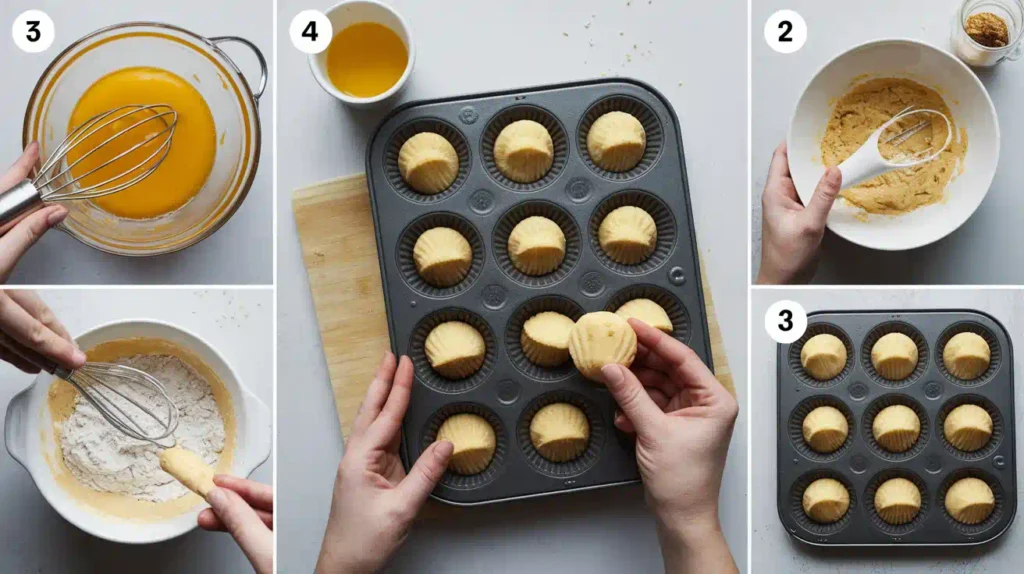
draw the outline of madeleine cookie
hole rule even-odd
[[[554,462],[566,462],[577,459],[586,449],[590,434],[589,423],[582,409],[567,403],[554,403],[541,408],[534,416],[530,424],[530,435],[532,444],[545,459]]]
[[[920,419],[914,410],[904,405],[892,405],[883,409],[877,414],[872,422],[872,433],[877,443],[884,449],[890,452],[899,453],[907,451],[915,444],[919,437],[921,429]]]
[[[821,406],[814,409],[804,417],[802,424],[802,431],[805,442],[813,451],[823,454],[833,453],[845,443],[849,433],[848,421],[841,411],[831,406]]]
[[[921,492],[914,483],[904,478],[894,478],[886,481],[875,491],[874,502],[875,510],[882,520],[891,525],[901,525],[914,521],[921,509]]]
[[[817,380],[822,381],[831,379],[840,374],[845,367],[847,360],[847,352],[845,344],[835,335],[824,333],[813,336],[804,343],[800,353],[801,364],[808,375]]]
[[[837,480],[830,478],[823,478],[813,481],[804,491],[802,497],[802,506],[805,513],[810,519],[819,524],[831,524],[837,522],[845,516],[850,506],[850,498],[849,493],[845,486]]]
[[[566,251],[566,241],[563,231],[553,220],[539,216],[532,216],[524,219],[515,226],[509,236],[507,246],[510,259],[514,267],[526,275],[535,276],[545,275],[556,270],[563,261]]]
[[[436,227],[421,233],[413,248],[413,258],[419,275],[430,285],[441,288],[451,287],[459,283],[468,275],[472,262],[472,250],[468,241],[456,230],[445,227]]]
[[[873,366],[880,376],[888,380],[899,381],[907,378],[912,374],[917,365],[919,351],[912,339],[903,333],[893,332],[883,336],[876,341],[871,350],[871,360]]]
[[[950,487],[945,496],[945,507],[950,516],[961,523],[970,525],[982,523],[990,516],[995,507],[995,500],[993,492],[987,483],[980,479],[971,477],[959,480]]]
[[[943,426],[944,436],[951,445],[960,450],[968,452],[976,451],[987,445],[992,436],[993,430],[993,420],[987,411],[978,405],[970,404],[963,404],[950,411],[946,417]]]
[[[620,111],[613,111],[600,116],[591,126],[587,136],[587,148],[590,156],[596,165],[606,170],[614,172],[626,172],[636,166],[642,158],[646,147],[646,133],[641,123],[633,115]]]
[[[417,192],[429,195],[440,193],[450,187],[459,174],[459,160],[455,149],[447,139],[435,133],[429,132],[421,132],[411,137],[401,146],[398,157],[398,167],[402,179]]]
[[[456,474],[467,475],[478,474],[486,469],[493,458],[496,447],[496,436],[493,427],[481,416],[470,413],[460,413],[448,417],[439,427],[436,437],[436,441],[446,440],[452,443],[454,447],[453,453],[448,464],[448,469]]]
[[[632,206],[623,206],[612,211],[603,219],[599,227],[598,237],[601,248],[612,260],[624,265],[634,265],[643,262],[653,253],[657,242],[657,227],[653,218],[643,209]]]
[[[569,344],[570,334],[575,324],[571,318],[556,312],[546,311],[532,316],[524,323],[520,337],[520,343],[524,354],[531,363],[544,367],[557,367],[569,359]]]
[[[983,375],[990,365],[991,351],[987,342],[980,335],[970,332],[961,332],[949,339],[943,350],[943,362],[950,374],[962,380],[973,380]]]
[[[486,348],[483,336],[473,327],[466,323],[458,321],[449,321],[436,326],[428,335],[425,342],[425,353],[434,371],[446,378],[455,380],[467,378],[479,370],[485,360]]]
[[[546,128],[541,124],[531,120],[520,120],[511,123],[500,132],[494,144],[494,160],[499,171],[506,177],[514,182],[526,184],[540,180],[552,167],[554,156],[553,142]]]
[[[639,320],[650,326],[669,334],[673,333],[674,327],[665,310],[662,306],[650,299],[642,298],[638,298],[629,301],[618,308],[615,313],[625,319],[634,318]]]
[[[633,363],[637,349],[637,340],[635,332],[623,318],[613,313],[603,311],[584,314],[575,324],[570,334],[569,351],[576,367],[587,379],[602,383],[601,369],[604,365],[615,363],[628,367]]]

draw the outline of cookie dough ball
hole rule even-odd
[[[507,244],[509,256],[514,267],[526,275],[535,276],[545,275],[557,269],[562,262],[566,252],[566,241],[563,231],[553,220],[539,216],[532,216],[524,219],[515,226],[509,236]]]
[[[636,166],[642,158],[646,147],[646,134],[642,125],[633,115],[620,111],[613,111],[600,116],[592,125],[587,136],[587,146],[589,154],[596,165],[606,170],[614,172],[625,172]]]
[[[496,447],[496,437],[494,429],[483,417],[470,413],[460,413],[447,418],[439,428],[436,437],[437,441],[445,440],[451,442],[455,448],[448,464],[448,469],[456,474],[469,475],[480,473],[488,467],[494,455]]]
[[[411,137],[401,146],[398,157],[398,167],[402,179],[417,192],[429,195],[440,193],[450,187],[459,173],[459,160],[455,149],[447,139],[435,133],[429,132],[422,132]]]
[[[988,518],[994,510],[995,500],[993,492],[987,483],[980,479],[971,477],[959,480],[950,487],[945,496],[945,506],[948,513],[957,521],[967,525],[979,524]]]
[[[804,439],[810,448],[816,452],[826,454],[834,452],[844,444],[849,434],[848,421],[841,411],[831,406],[819,406],[806,415],[802,423],[802,430]]]
[[[436,227],[426,231],[419,236],[413,248],[413,258],[419,275],[431,286],[442,288],[454,286],[466,278],[472,263],[472,250],[468,241],[456,230],[445,227]]]
[[[847,360],[847,352],[845,344],[835,335],[825,333],[814,336],[807,340],[801,350],[800,361],[806,373],[816,380],[823,381],[831,379],[840,374],[845,367]]]
[[[921,493],[914,483],[904,478],[894,478],[886,481],[877,489],[874,499],[875,510],[881,519],[891,525],[900,525],[908,523],[914,520],[920,511],[921,507]]]
[[[639,320],[650,326],[669,334],[673,332],[674,327],[665,310],[662,306],[652,300],[644,298],[639,298],[628,301],[614,312],[625,319],[634,318]]]
[[[895,332],[884,335],[876,341],[871,350],[871,363],[880,376],[888,380],[899,381],[908,378],[915,369],[918,362],[918,348],[911,338],[902,333]]]
[[[520,120],[511,123],[500,132],[494,144],[494,158],[496,166],[503,175],[514,182],[526,184],[540,180],[550,169],[553,163],[554,155],[553,142],[546,128],[541,124],[531,120]]]
[[[567,462],[577,459],[586,449],[590,434],[589,422],[581,409],[568,403],[554,403],[541,408],[534,416],[530,424],[530,435],[532,444],[545,459],[554,462]]]
[[[524,354],[530,362],[542,367],[557,367],[569,359],[569,344],[570,334],[575,324],[571,318],[556,312],[546,311],[532,316],[524,323],[520,337],[520,343]]]
[[[980,335],[970,332],[963,332],[955,335],[947,342],[943,350],[943,361],[949,373],[962,380],[971,380],[976,379],[985,373],[989,366],[991,358],[991,353],[989,345]]]
[[[657,228],[654,220],[645,210],[632,206],[622,206],[609,213],[600,224],[598,236],[601,248],[612,260],[625,265],[633,265],[641,263],[653,253],[657,240]]]
[[[587,379],[602,383],[601,369],[604,365],[615,363],[628,367],[633,363],[637,349],[637,340],[635,332],[623,318],[613,313],[603,311],[584,314],[575,324],[570,334],[569,351],[576,367]]]
[[[830,478],[822,478],[814,481],[803,491],[802,504],[805,514],[812,520],[820,524],[831,524],[837,522],[845,516],[850,506],[850,498],[849,493],[845,486],[837,480]]]
[[[914,410],[904,405],[891,405],[881,410],[875,417],[872,423],[872,430],[874,438],[881,447],[889,452],[898,453],[907,451],[915,444],[919,437],[922,423]]]
[[[449,321],[436,326],[428,335],[425,342],[425,352],[432,369],[445,378],[456,380],[466,378],[478,371],[484,362],[486,347],[483,336],[471,325],[458,321]]]
[[[985,409],[977,405],[971,404],[964,404],[955,408],[946,415],[943,427],[944,435],[947,441],[957,449],[969,452],[977,451],[987,445],[993,433],[993,422],[991,417]]]

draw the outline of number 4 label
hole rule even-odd
[[[52,20],[46,13],[39,10],[28,10],[19,15],[14,21],[12,28],[12,37],[17,47],[27,53],[39,53],[48,49],[52,44],[55,38],[55,28]]]
[[[765,25],[764,32],[765,39],[768,45],[777,52],[785,54],[793,53],[801,49],[807,40],[807,26],[805,21],[797,12],[790,10],[780,10],[769,17]]]
[[[770,305],[764,317],[766,331],[773,340],[782,344],[790,344],[801,338],[806,330],[807,324],[807,316],[803,306],[793,300],[783,300]]]
[[[299,50],[307,54],[316,54],[326,50],[333,38],[332,24],[329,19],[321,12],[314,10],[305,10],[295,16],[290,25],[289,32],[292,43]]]

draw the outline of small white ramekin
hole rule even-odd
[[[389,90],[376,96],[364,98],[354,97],[343,93],[334,86],[329,77],[327,70],[327,50],[307,56],[312,74],[322,89],[347,105],[361,108],[371,107],[388,99],[400,92],[405,86],[414,66],[415,60],[415,47],[410,27],[402,17],[392,8],[377,0],[344,0],[324,13],[330,21],[335,35],[345,28],[354,24],[368,22],[378,23],[387,27],[396,33],[406,46],[408,53],[407,65],[401,77]]]

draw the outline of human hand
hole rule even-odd
[[[407,475],[398,454],[401,437],[401,423],[407,408],[413,382],[413,365],[406,355],[396,364],[394,354],[387,352],[358,412],[336,479],[330,515],[316,571],[320,573],[344,572],[348,574],[378,571],[403,543],[414,519],[443,474],[454,446],[448,441],[435,442],[424,450]]]
[[[86,356],[73,341],[70,335],[48,307],[34,292],[26,290],[0,290],[0,359],[27,373],[35,374],[40,372],[40,368],[26,359],[26,348],[54,361],[64,368],[71,369],[81,367],[86,361]]]
[[[17,263],[24,254],[44,233],[64,220],[68,214],[67,208],[60,205],[47,205],[23,217],[14,224],[9,224],[0,229],[0,282],[6,282]],[[0,176],[0,191],[7,191],[28,177],[39,160],[39,144],[34,142],[27,147],[22,155],[9,170]]]
[[[816,187],[809,204],[805,207],[801,202],[790,174],[786,143],[782,142],[774,152],[762,198],[762,257],[757,284],[788,284],[809,282],[816,270],[819,251],[829,213],[841,190],[842,173],[835,167],[828,168]]]
[[[216,475],[213,482],[219,487],[211,490],[206,498],[211,507],[202,511],[198,517],[198,524],[203,530],[227,532],[231,534],[258,574],[270,574],[273,570],[273,491],[270,486],[229,475]]]
[[[667,572],[730,571],[735,565],[721,531],[718,514],[719,493],[729,444],[738,411],[737,401],[719,382],[693,351],[682,343],[636,319],[628,321],[638,336],[638,354],[630,370],[616,364],[605,365],[602,370],[604,381],[621,409],[614,422],[621,431],[637,434],[636,455],[648,502],[656,517]]]

